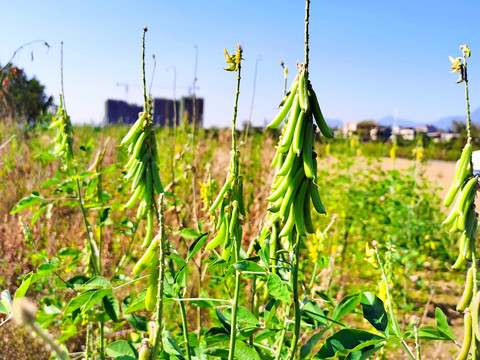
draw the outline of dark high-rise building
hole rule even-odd
[[[162,126],[173,126],[173,122],[176,115],[176,121],[177,127],[180,123],[180,102],[171,100],[169,99],[157,98],[153,100],[153,116],[154,124]],[[175,112],[174,103],[176,108],[176,114]]]
[[[143,111],[143,107],[129,104],[123,101],[115,100],[107,100],[105,103],[105,120],[106,124],[133,124],[138,118],[138,114]]]
[[[166,126],[173,126],[173,122],[176,114],[176,122],[177,126],[181,124],[185,121],[192,124],[194,114],[193,97],[182,97],[180,100],[174,101],[170,99],[159,98],[153,99],[153,120],[155,125]],[[133,124],[138,117],[138,113],[143,111],[143,107],[117,100],[107,100],[105,104],[105,124]],[[195,112],[196,126],[200,127],[203,123],[204,99],[198,97],[195,101]]]

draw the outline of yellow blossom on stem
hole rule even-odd
[[[452,66],[451,64],[452,72],[451,70],[452,73],[459,72],[462,70],[463,65],[461,61],[461,58],[458,57],[456,58],[455,59],[450,56],[449,55],[450,62],[451,60]]]
[[[468,47],[468,45],[464,44],[466,45],[462,45],[461,44],[460,49],[464,55],[464,56],[469,57],[470,57],[471,53],[471,51]]]

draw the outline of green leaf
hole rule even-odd
[[[245,307],[241,306],[239,306],[237,310],[237,322],[240,327],[252,327],[259,326],[259,322],[257,318]],[[228,318],[231,318],[231,308],[229,308],[224,311],[224,315]]]
[[[278,333],[280,330],[274,329],[275,330],[268,329],[266,329],[261,331],[256,334],[254,339],[256,343],[262,343],[262,341],[271,337]]]
[[[448,340],[448,341],[452,340],[450,336],[446,334],[438,328],[430,326],[425,326],[418,329],[418,335],[420,339],[429,340]],[[413,332],[409,332],[405,335],[412,338],[414,336]]]
[[[33,272],[30,272],[24,277],[21,285],[16,291],[14,297],[15,301],[16,300],[23,298],[28,290],[32,280]]]
[[[108,280],[101,276],[96,276],[90,280],[86,283],[82,285],[81,290],[87,290],[105,288],[112,288],[112,286]]]
[[[235,358],[239,360],[260,360],[260,358],[257,352],[254,347],[248,345],[241,341],[237,340],[235,343]]]
[[[118,322],[119,314],[120,312],[119,303],[117,299],[113,293],[109,293],[103,297],[103,304],[106,312],[109,316],[112,321],[116,323]]]
[[[388,317],[382,300],[375,295],[374,293],[370,292],[363,292],[361,299],[361,303],[363,310],[363,314],[364,318],[370,322],[377,330],[381,332],[386,336],[388,336]]]
[[[264,320],[264,324],[265,326],[270,323],[274,317],[275,316],[277,307],[279,306],[280,302],[279,300],[271,299],[267,304],[265,307],[263,316]]]
[[[327,325],[327,318],[324,314],[323,310],[318,305],[318,304],[312,301],[310,301],[304,305],[302,309],[302,315],[306,317],[314,320],[323,325]]]
[[[145,289],[139,293],[134,299],[130,305],[123,312],[124,314],[128,314],[137,311],[145,309],[145,299],[147,290]]]
[[[25,197],[18,202],[13,208],[10,213],[10,214],[14,214],[34,205],[34,204],[44,200],[43,198],[38,192],[34,191],[29,196]]]
[[[175,356],[179,359],[185,359],[184,356],[183,352],[180,348],[178,344],[172,334],[166,329],[164,329],[162,333],[162,340],[165,352],[171,355]]]
[[[241,272],[250,272],[264,274],[266,273],[265,269],[259,265],[254,262],[245,260],[243,260],[233,264],[233,267],[237,270]]]
[[[124,340],[121,340],[114,342],[106,347],[106,351],[107,355],[116,358],[114,357],[125,356],[130,356],[136,359],[138,355],[138,354],[135,348],[132,343],[129,342]]]
[[[282,281],[280,277],[277,274],[271,273],[268,278],[267,285],[269,293],[277,299],[287,304],[291,304],[291,293],[286,285]]]
[[[34,215],[31,220],[30,225],[32,227],[40,217],[47,209],[48,208],[46,203],[43,203],[40,208],[40,209],[35,212],[34,211]],[[51,205],[50,203],[49,205]]]
[[[148,330],[148,323],[147,319],[143,316],[138,315],[134,314],[127,314],[123,316],[133,327],[136,331],[141,332],[147,332]]]
[[[339,321],[342,317],[351,312],[352,312],[352,310],[356,308],[360,302],[361,298],[361,293],[356,293],[347,296],[343,298],[334,310],[332,317],[333,321]]]
[[[13,303],[12,300],[11,296],[8,290],[3,290],[0,297],[0,313],[8,314],[11,312],[12,304]]]
[[[91,296],[94,291],[90,290],[83,293],[72,299],[69,303],[64,311],[64,316],[66,316],[70,314],[74,311],[78,309],[87,303]]]
[[[326,329],[323,330],[313,335],[307,342],[307,343],[300,348],[300,359],[302,360],[307,358],[311,353],[313,348],[321,339]]]
[[[355,353],[354,360],[365,360],[381,347],[383,346],[386,339],[377,335],[357,329],[342,329],[326,339],[325,343],[319,351],[314,357],[314,359],[321,359],[325,360],[330,359],[338,359],[342,356],[347,356],[348,354]]]
[[[204,233],[206,234],[199,235],[196,239],[190,246],[188,252],[187,259],[186,257],[186,262],[189,262],[194,256],[203,246],[203,245],[208,238],[208,233]],[[191,229],[183,229],[186,230],[193,230]],[[182,235],[184,238],[183,232],[182,230]]]
[[[120,166],[120,164],[116,163],[111,165],[110,166],[105,168],[101,170],[98,174],[103,174],[111,172],[119,168]]]
[[[56,256],[59,257],[77,256],[78,255],[82,252],[78,250],[73,248],[68,247],[62,249],[57,252]]]
[[[435,310],[435,316],[437,324],[439,328],[450,340],[454,341],[455,339],[454,335],[450,328],[448,324],[447,317],[439,307],[438,306]]]
[[[215,311],[218,318],[221,324],[225,329],[228,332],[232,331],[231,330],[231,326],[229,321],[218,308],[215,308]]]
[[[203,354],[214,357],[227,358],[228,358],[229,354],[229,350],[226,348],[210,347],[212,348],[208,348],[203,351]]]
[[[190,228],[183,228],[180,234],[184,239],[197,239],[202,236],[202,235],[195,230]]]
[[[82,314],[84,314],[94,306],[107,295],[112,292],[112,289],[98,289],[100,290],[95,290],[91,295],[91,296],[82,308]]]

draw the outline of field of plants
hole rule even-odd
[[[73,126],[61,98],[57,114],[45,116],[34,125],[22,125],[6,120],[0,124],[0,239],[0,359],[112,359],[125,360],[184,359],[274,360],[285,359],[478,359],[480,294],[477,290],[476,232],[478,223],[475,202],[478,177],[472,172],[472,127],[468,119],[465,136],[439,157],[460,159],[458,164],[444,162],[435,172],[426,157],[433,157],[435,144],[425,144],[422,138],[404,146],[395,142],[363,144],[357,137],[335,138],[326,123],[309,77],[308,40],[309,0],[306,4],[305,62],[298,64],[298,72],[287,81],[278,114],[265,129],[236,130],[237,103],[241,92],[242,48],[238,45],[232,54],[225,50],[227,69],[232,75],[233,120],[231,129],[217,130],[199,128],[190,123],[163,129],[153,125],[151,103],[144,77],[144,108],[134,126]],[[451,59],[453,72],[459,72],[467,93],[467,119],[469,115],[467,72],[468,47],[461,46],[462,58]],[[442,186],[435,179],[440,173]]]

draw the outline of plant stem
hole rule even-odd
[[[231,169],[234,179],[234,195],[239,191],[239,164],[236,140],[236,121],[239,95],[240,91],[241,71],[241,63],[242,49],[239,44],[237,47],[237,58],[238,62],[237,75],[237,81],[233,114],[232,125],[232,159]],[[234,358],[237,327],[237,317],[239,298],[241,274],[239,271],[235,271],[235,283],[234,296],[232,305],[230,342],[229,349],[229,360],[233,360]],[[237,231],[238,227],[241,227],[240,222],[237,222],[237,227],[234,231],[233,238],[234,262],[237,262],[240,258],[241,236],[238,234],[242,232]]]
[[[132,232],[131,238],[129,244],[128,244],[124,254],[118,264],[116,268],[112,277],[112,279],[116,277],[116,276],[120,271],[125,263],[130,253],[131,247],[132,247],[136,232],[138,228],[138,221],[135,221],[137,222],[133,223]]]
[[[398,322],[394,316],[393,309],[393,303],[391,297],[388,279],[384,267],[384,265],[379,255],[377,247],[374,247],[375,254],[380,268],[382,272],[382,276],[385,283],[386,291],[386,298],[388,313],[390,316],[392,323],[395,322],[398,328]],[[399,337],[402,345],[407,353],[411,359],[416,360],[415,356],[405,341],[401,333]]]
[[[294,252],[293,261],[291,265],[292,267],[292,271],[291,278],[293,291],[294,311],[294,332],[290,349],[290,353],[288,359],[290,360],[294,358],[297,347],[300,332],[301,316],[301,310],[299,302],[298,287],[298,277],[299,263],[300,249],[301,235],[297,233],[296,236],[296,243],[293,248]]]
[[[153,346],[151,354],[151,359],[155,360],[158,358],[160,342],[162,331],[163,298],[164,288],[165,266],[166,235],[165,233],[164,210],[164,199],[165,195],[162,193],[159,197],[159,204],[158,208],[157,215],[160,220],[160,236],[159,259],[159,280],[157,298],[157,319]]]
[[[193,85],[192,93],[193,111],[193,119],[192,142],[192,184],[193,206],[193,221],[198,231],[198,217],[197,213],[196,192],[196,124],[197,120],[196,101],[196,85],[197,77],[198,55],[198,48],[195,44],[196,55],[195,60],[195,65]],[[201,316],[201,312],[200,307],[197,308],[198,316]]]
[[[280,360],[281,354],[281,353],[283,346],[288,325],[288,319],[290,308],[288,307],[287,306],[286,311],[285,318],[283,327],[279,342],[278,346],[278,350],[276,355],[275,360]]]
[[[305,69],[309,70],[308,69],[309,59],[309,13],[310,0],[306,0],[305,15]]]
[[[186,353],[187,360],[191,360],[191,354],[189,341],[188,334],[188,325],[186,313],[185,302],[181,301],[180,303],[180,307],[182,322],[183,334],[185,343]]]
[[[100,358],[101,360],[105,359],[104,348],[104,321],[101,321],[100,326]]]
[[[464,51],[463,55],[464,63],[464,72],[463,76],[465,84],[465,97],[466,101],[467,119],[467,136],[470,140],[472,136],[471,131],[472,126],[471,123],[470,111],[469,98],[468,83],[467,68],[467,64],[466,55]]]
[[[98,249],[93,237],[90,225],[89,225],[85,209],[84,209],[82,196],[81,191],[80,183],[79,179],[76,179],[79,206],[81,211],[84,222],[89,250],[93,259],[91,259],[90,264],[92,265],[93,275],[95,276],[99,274],[99,268]]]
[[[177,124],[177,116],[176,93],[176,67],[172,66],[174,72],[173,95],[173,124],[172,149],[170,159],[172,182],[171,192],[172,192],[174,204],[174,214],[175,214],[178,226],[179,227],[181,226],[180,221],[179,215],[177,209],[177,201],[175,193],[175,184],[176,180],[175,171],[175,156],[176,146]]]
[[[145,35],[148,30],[146,25],[143,27],[142,40],[142,65],[143,85],[143,91],[144,103],[146,107],[147,105],[147,99],[146,80],[145,61]]]

